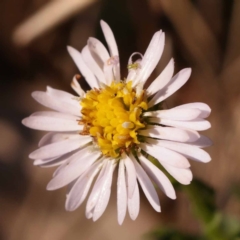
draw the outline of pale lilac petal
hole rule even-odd
[[[139,213],[140,207],[140,203],[139,188],[137,182],[137,180],[134,181],[136,181],[135,188],[133,193],[132,198],[131,197],[130,199],[128,195],[128,208],[129,215],[132,220],[135,220],[137,217]]]
[[[73,78],[71,84],[72,89],[81,97],[84,97],[85,96],[85,92],[82,88],[78,80],[80,77],[80,75],[76,74]]]
[[[138,157],[142,165],[142,166],[147,173],[153,180],[157,185],[168,197],[172,199],[176,199],[176,194],[171,182],[170,181],[162,171],[153,164],[141,154],[140,153]]]
[[[121,159],[119,163],[118,173],[117,190],[117,205],[118,219],[118,223],[121,225],[123,222],[126,214],[127,206],[127,193],[125,175],[125,168],[124,163]]]
[[[94,178],[97,174],[99,171],[102,165],[102,163],[103,162],[99,161],[95,163],[84,172],[74,184],[68,194],[67,197],[65,205],[66,210],[71,211],[73,211],[79,207],[85,199],[92,183]]]
[[[150,85],[147,89],[147,93],[149,97],[150,96],[154,94],[160,90],[167,85],[173,76],[174,72],[174,61],[175,60],[171,59],[167,66],[164,69],[161,73]]]
[[[67,49],[70,55],[81,73],[83,75],[90,86],[92,88],[99,88],[98,82],[94,75],[93,74],[87,66],[83,60],[80,52],[73,48],[69,46],[68,45]]]
[[[74,150],[92,141],[92,138],[88,136],[75,135],[72,139],[68,139],[58,142],[52,143],[48,145],[41,147],[33,152],[29,155],[29,158],[34,159],[46,159],[56,157],[65,154]]]
[[[101,20],[100,22],[103,33],[106,41],[108,45],[108,46],[111,56],[112,57],[116,56],[119,57],[119,54],[117,44],[113,33],[111,29],[107,23],[105,21]],[[119,81],[120,79],[120,65],[119,60],[118,62],[114,67],[113,69],[114,71],[115,80]]]
[[[65,167],[64,169],[54,176],[52,180],[48,183],[47,188],[47,190],[55,190],[60,188],[68,184],[74,180],[78,177],[90,166],[100,157],[101,153],[99,152],[89,152],[89,149],[83,149],[83,150],[73,155],[68,163]]]
[[[159,31],[154,34],[150,43],[144,55],[141,63],[141,67],[135,79],[133,79],[134,81],[134,85],[135,85],[141,82],[144,83],[149,77],[155,68],[159,61],[161,57],[164,47],[165,38],[165,34],[161,31]]]
[[[107,167],[106,172],[107,177],[105,179],[102,184],[101,189],[101,191],[99,195],[98,200],[95,206],[93,213],[93,221],[97,221],[102,215],[106,208],[109,201],[111,192],[112,178],[114,170],[116,165],[114,160],[110,160],[109,163],[109,167]]]
[[[156,104],[160,102],[161,102],[174,93],[186,83],[189,78],[191,74],[191,69],[189,68],[187,68],[182,70],[177,74],[176,74],[166,86],[157,92],[155,96],[152,98],[148,104],[149,107],[151,107]]]
[[[201,119],[197,119],[190,121],[177,121],[169,119],[162,119],[154,117],[152,118],[150,118],[150,122],[168,126],[177,127],[185,129],[187,129],[199,131],[203,131],[209,129],[211,126],[210,122],[206,120]]]
[[[78,131],[83,129],[83,125],[79,125],[79,124],[76,118],[74,121],[73,119],[61,118],[57,117],[57,113],[56,116],[31,116],[22,120],[22,124],[30,128],[39,130],[48,131]]]
[[[183,155],[169,149],[165,148],[161,146],[144,143],[141,143],[140,146],[144,151],[151,155],[155,158],[161,163],[163,162],[168,164],[177,168],[187,168],[191,165],[190,164],[186,157],[183,156]],[[155,143],[156,140],[153,140],[147,139],[148,142]]]
[[[96,180],[94,185],[87,202],[86,209],[86,216],[87,218],[91,218],[93,215],[93,211],[96,204],[98,200],[101,190],[102,185],[107,176],[107,166],[109,166],[109,159],[104,159],[103,162],[102,168]]]
[[[212,160],[209,154],[205,151],[200,148],[197,147],[189,144],[182,143],[169,141],[161,140],[154,140],[154,143],[161,147],[167,148],[182,154],[188,158],[192,159],[193,160],[206,163]]]
[[[196,103],[190,103],[181,105],[174,108],[172,109],[179,109],[183,108],[188,109],[186,108],[196,109],[200,109],[201,111],[201,115],[198,117],[203,118],[205,118],[209,116],[211,112],[211,109],[207,104],[199,102],[194,102]]]
[[[61,112],[78,116],[81,116],[81,107],[79,101],[76,106],[76,103],[75,105],[76,100],[72,99],[71,102],[62,100],[57,97],[54,97],[47,93],[47,92],[36,91],[32,93],[32,97],[38,102],[43,105],[54,110]]]
[[[161,163],[164,168],[168,171],[171,176],[175,178],[178,182],[184,185],[187,185],[191,183],[193,176],[191,170],[188,168],[185,169],[177,168],[174,167],[164,163]]]
[[[148,129],[140,130],[138,131],[139,135],[143,135],[143,136],[161,139],[176,141],[183,142],[193,142],[198,141],[196,140],[200,138],[200,136],[198,133],[198,132],[191,130],[186,130],[177,128],[169,127],[163,127],[156,125],[151,125],[146,128]]]
[[[122,161],[124,161],[125,167],[126,167],[127,179],[128,198],[132,198],[136,184],[136,171],[133,163],[131,159],[126,155],[125,156]]]
[[[182,121],[186,121],[193,120],[199,118],[201,114],[201,110],[197,109],[186,109],[180,108],[182,109],[178,109],[160,110],[148,112],[145,113],[144,116],[157,117],[163,119],[177,120]]]
[[[155,211],[159,212],[161,211],[159,199],[156,191],[151,181],[145,172],[136,160],[133,161],[136,171],[138,180],[143,190],[143,191],[149,202],[155,210]]]
[[[99,82],[105,82],[105,76],[102,69],[99,66],[95,60],[92,56],[89,49],[88,45],[84,47],[82,51],[82,56],[85,62],[88,66],[90,70],[94,73],[95,76],[98,80],[98,84],[100,87]]]

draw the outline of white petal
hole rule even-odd
[[[99,66],[92,56],[89,49],[88,45],[84,47],[82,51],[82,56],[85,62],[88,66],[90,70],[94,73],[95,76],[98,80],[98,84],[99,86],[99,82],[105,82],[105,76],[102,69]]]
[[[86,207],[86,217],[92,217],[93,213],[93,210],[98,200],[100,192],[101,192],[101,187],[105,178],[107,177],[106,171],[109,161],[109,159],[104,159],[103,162],[102,168],[99,174],[88,199]]]
[[[61,173],[61,172],[65,171],[65,169],[68,165],[71,160],[77,156],[77,154],[81,152],[82,156],[86,156],[84,155],[89,154],[92,152],[92,147],[91,145],[89,146],[83,146],[83,147],[76,150],[68,154],[63,155],[62,157],[61,155],[61,158],[65,158],[66,156],[66,158],[63,164],[57,168],[54,172],[52,176],[54,177]]]
[[[105,78],[104,82],[101,83],[108,85],[109,85],[112,80],[114,79],[113,75],[112,68],[113,67],[111,63],[108,64],[109,59],[110,61],[110,56],[104,45],[97,39],[90,37],[88,40],[88,46],[90,51],[92,55],[97,61],[100,67],[101,69],[102,67],[105,77]]]
[[[111,56],[111,57],[116,56],[120,57],[119,56],[119,54],[117,44],[113,33],[111,29],[107,23],[102,20],[100,22],[103,33],[106,41],[108,45]],[[115,80],[120,80],[120,66],[119,62],[114,66]]]
[[[133,81],[135,78],[137,74],[140,70],[141,68],[141,64],[143,56],[142,54],[138,52],[134,52],[129,58],[128,63],[128,67],[133,64],[135,64],[135,66],[134,67],[130,67],[128,70],[128,75],[126,81],[126,82]],[[136,55],[138,55],[142,58],[136,60],[136,61],[133,62],[133,61],[132,57]]]
[[[129,195],[128,198],[128,211],[131,219],[134,220],[136,219],[139,213],[140,208],[140,204],[139,189],[137,182],[137,181],[136,179],[136,184],[132,198],[129,198]]]
[[[75,100],[72,99],[71,103],[52,96],[45,92],[37,91],[36,91],[32,93],[32,97],[38,102],[43,105],[54,110],[65,113],[74,115],[79,116],[81,115],[80,110],[81,112],[81,107],[79,102],[77,106],[75,103]]]
[[[201,115],[198,117],[203,118],[205,118],[209,116],[211,112],[211,109],[207,104],[199,102],[195,102],[197,103],[190,103],[181,105],[174,108],[172,109],[179,109],[183,108],[188,109],[186,108],[196,109],[200,109],[201,111]]]
[[[59,158],[55,158],[50,160],[45,161],[40,159],[35,160],[33,163],[35,166],[39,166],[43,168],[55,167],[58,166],[62,165],[65,161],[66,160],[62,161],[59,161]]]
[[[88,46],[91,53],[95,53],[99,59],[100,59],[102,63],[102,68],[105,61],[106,62],[109,58],[110,60],[110,56],[107,50],[103,44],[97,39],[92,37],[91,36],[88,40]]]
[[[139,82],[146,83],[144,82],[148,79],[152,72],[154,70],[160,59],[164,48],[165,34],[161,31],[159,31],[155,33],[145,53],[141,63],[141,68],[136,77],[134,80],[134,83],[135,85],[139,83]]]
[[[74,104],[78,101],[73,100],[75,99],[75,96],[67,92],[61,90],[55,89],[49,86],[47,86],[47,94],[50,96],[62,101]]]
[[[169,174],[173,177],[179,182],[184,185],[187,185],[191,183],[193,176],[191,171],[188,167],[187,169],[176,168],[164,163],[162,163],[162,165],[169,173]]]
[[[117,190],[117,205],[118,219],[118,223],[121,225],[123,222],[126,214],[127,206],[127,193],[125,175],[125,171],[124,162],[121,160],[120,159],[118,173]]]
[[[75,131],[82,130],[83,128],[83,126],[78,124],[78,123],[77,119],[73,120],[71,119],[61,118],[49,116],[31,116],[22,120],[22,124],[30,128],[46,131]]]
[[[77,138],[79,137],[79,133],[77,132],[49,132],[43,136],[39,142],[38,146],[40,147],[53,143],[69,139],[73,139],[77,137]]]
[[[90,210],[92,211],[86,212],[86,218],[89,219],[93,217],[93,210]]]
[[[49,86],[47,86],[47,90],[46,93],[50,96],[57,100],[62,102],[71,104],[72,105],[76,107],[74,108],[81,110],[80,102],[79,101],[78,97],[75,96],[67,92],[61,90],[55,89]]]
[[[161,163],[163,162],[168,164],[177,168],[188,168],[190,165],[187,159],[182,155],[169,149],[156,145],[152,145],[144,143],[141,143],[140,146],[142,149],[155,158]],[[147,139],[147,141],[153,143],[157,142],[158,141],[154,140]]]
[[[72,156],[70,161],[69,162],[62,171],[57,174],[48,184],[47,186],[47,190],[55,190],[60,188],[68,184],[74,180],[78,177],[90,166],[100,157],[101,153],[99,152],[89,152],[89,148],[86,148],[79,152],[78,152]]]
[[[53,143],[52,138],[53,137],[55,132],[49,132],[43,136],[40,140],[38,144],[39,148],[40,147],[47,145],[51,143]]]
[[[190,144],[195,146],[198,147],[202,148],[211,146],[213,143],[208,137],[201,135],[200,134],[200,138],[194,142],[190,143]]]
[[[84,91],[79,83],[79,81],[78,81],[81,77],[81,76],[77,74],[75,75],[74,76],[72,80],[71,85],[71,86],[73,89],[80,97],[84,97],[85,95],[85,91]]]
[[[210,161],[211,159],[210,155],[208,153],[201,149],[195,146],[188,144],[176,142],[161,140],[154,140],[155,144],[162,147],[167,148],[180,153],[189,158],[193,160],[203,162],[205,163]]]
[[[81,118],[70,114],[64,113],[53,111],[37,111],[39,112],[35,112],[29,116],[32,117],[50,117],[62,119],[65,119],[77,121],[81,119]]]
[[[144,116],[150,116],[157,117],[163,119],[177,120],[182,121],[186,121],[193,120],[201,116],[201,110],[197,109],[186,109],[180,108],[182,109],[178,109],[160,110],[148,112],[145,113]]]
[[[93,74],[87,66],[83,60],[80,52],[73,48],[69,46],[68,45],[67,49],[70,55],[74,61],[79,70],[85,78],[88,83],[89,84],[91,88],[99,88],[98,82],[94,75]]]
[[[113,80],[114,80],[113,71],[113,65],[111,63],[105,62],[104,65],[103,70],[105,77],[105,81],[107,85],[110,85]]]
[[[101,191],[99,195],[98,200],[94,209],[93,214],[93,221],[95,221],[99,219],[102,215],[106,208],[110,198],[112,181],[112,177],[115,166],[114,160],[110,160],[108,165],[109,165],[106,170],[106,177],[102,184],[101,189]]]
[[[200,135],[195,131],[169,127],[163,127],[155,125],[149,125],[146,129],[138,131],[139,135],[143,135],[143,136],[161,139],[183,142],[193,142],[200,138]]]
[[[157,185],[168,197],[172,199],[176,199],[176,194],[174,189],[170,181],[162,171],[153,164],[141,154],[138,157],[142,165],[142,166],[147,173],[153,180]]]
[[[77,149],[75,150],[70,152],[63,155],[59,156],[53,158],[41,159],[34,160],[34,165],[44,167],[50,167],[62,165],[63,167],[64,163],[67,163],[71,156],[77,152],[81,150],[82,149]],[[58,170],[54,171],[57,172],[57,171]]]
[[[185,129],[189,129],[199,131],[203,131],[209,129],[211,126],[210,122],[206,120],[201,119],[197,119],[190,121],[178,121],[167,119],[162,119],[153,117],[153,118],[150,119],[151,124],[152,123],[157,123],[163,125],[177,127]]]
[[[89,190],[93,180],[99,171],[102,165],[102,162],[98,161],[99,162],[94,163],[85,173],[81,175],[77,181],[75,183],[69,192],[67,196],[67,199],[65,205],[66,210],[70,211],[74,211],[77,207],[78,208],[85,199]]]
[[[159,212],[161,211],[159,199],[156,191],[151,181],[145,172],[136,160],[133,161],[136,171],[138,180],[143,190],[143,191],[149,202],[155,210],[155,211]]]
[[[44,159],[56,157],[72,151],[92,141],[92,138],[87,136],[83,136],[79,135],[78,137],[77,135],[73,137],[75,138],[69,139],[68,139],[58,142],[52,143],[48,145],[41,147],[33,152],[29,155],[29,158],[34,159]]]
[[[37,159],[35,160],[34,158],[33,165],[40,165],[45,162],[48,163],[49,162],[53,162],[51,161],[55,160],[59,158],[59,156],[55,157],[46,159]]]
[[[127,184],[128,194],[128,198],[132,198],[136,184],[136,171],[133,163],[131,159],[126,155],[123,159],[126,169],[127,177]]]
[[[53,163],[59,163],[57,162],[61,163],[57,165],[61,165],[64,162],[76,152],[80,150],[78,149],[77,149],[73,151],[62,155],[60,156],[50,158],[38,159],[34,160],[33,164],[36,165],[41,165]]]
[[[155,94],[157,92],[162,89],[162,88],[168,84],[172,77],[174,72],[174,61],[175,60],[171,59],[167,66],[164,69],[161,73],[151,84],[147,89],[148,96]]]
[[[148,104],[149,107],[151,107],[156,104],[160,102],[161,102],[174,93],[186,83],[189,78],[191,74],[191,69],[189,68],[187,68],[182,70],[177,74],[176,74],[166,86],[157,92],[155,96],[152,98]]]

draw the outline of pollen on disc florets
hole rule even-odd
[[[138,129],[146,127],[145,126],[141,119],[142,109],[147,110],[148,106],[144,99],[144,91],[136,93],[136,89],[132,87],[132,83],[131,81],[127,83],[123,82],[114,82],[109,86],[99,89],[93,89],[87,92],[85,96],[80,103],[82,107],[81,114],[82,112],[82,119],[79,123],[85,125],[82,134],[88,134],[92,136],[104,155],[110,156],[116,158],[120,156],[122,152],[126,151],[140,143],[137,134]]]

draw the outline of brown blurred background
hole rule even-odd
[[[113,30],[119,47],[122,70],[122,76],[126,76],[127,71],[126,67],[128,58],[133,51],[144,52],[154,32],[161,29],[167,33],[164,54],[152,77],[156,77],[172,56],[176,59],[176,72],[184,67],[193,67],[193,74],[187,84],[166,102],[169,107],[185,103],[201,101],[209,104],[212,109],[210,120],[213,127],[205,133],[214,141],[214,146],[208,149],[213,159],[209,164],[192,163],[194,177],[203,180],[215,189],[217,194],[217,205],[223,212],[231,214],[238,218],[240,214],[240,206],[236,196],[232,192],[233,187],[238,186],[240,178],[240,149],[239,145],[240,129],[240,0],[234,0],[75,0],[0,0],[0,7],[0,122],[0,240],[72,240],[77,239],[96,240],[100,239],[107,240],[138,240],[146,233],[159,226],[170,226],[189,233],[200,233],[199,223],[193,216],[188,198],[182,192],[177,192],[178,199],[174,202],[159,192],[163,213],[155,213],[141,193],[141,208],[139,216],[136,221],[131,221],[128,216],[121,227],[117,224],[116,190],[114,185],[110,203],[102,217],[95,224],[85,218],[85,202],[79,209],[71,213],[64,210],[65,189],[49,193],[45,188],[53,173],[53,169],[44,169],[33,166],[28,154],[36,148],[39,139],[45,133],[28,129],[21,125],[21,120],[32,112],[44,109],[31,98],[31,92],[35,90],[45,90],[47,85],[71,92],[70,83],[73,75],[78,72],[66,50],[66,45],[71,45],[80,50],[84,47],[89,36],[95,36],[104,42],[99,23],[100,18],[106,20]]]

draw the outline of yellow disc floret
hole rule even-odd
[[[120,156],[121,152],[126,151],[131,147],[139,143],[137,133],[138,129],[146,127],[141,120],[142,110],[147,110],[147,104],[144,100],[144,93],[143,89],[139,94],[132,86],[132,82],[131,81],[127,83],[121,82],[113,82],[110,86],[106,86],[101,89],[95,89],[88,91],[80,103],[82,107],[82,119],[79,124],[84,124],[84,129],[82,134],[89,134],[93,137],[103,154],[109,156],[116,158]]]

